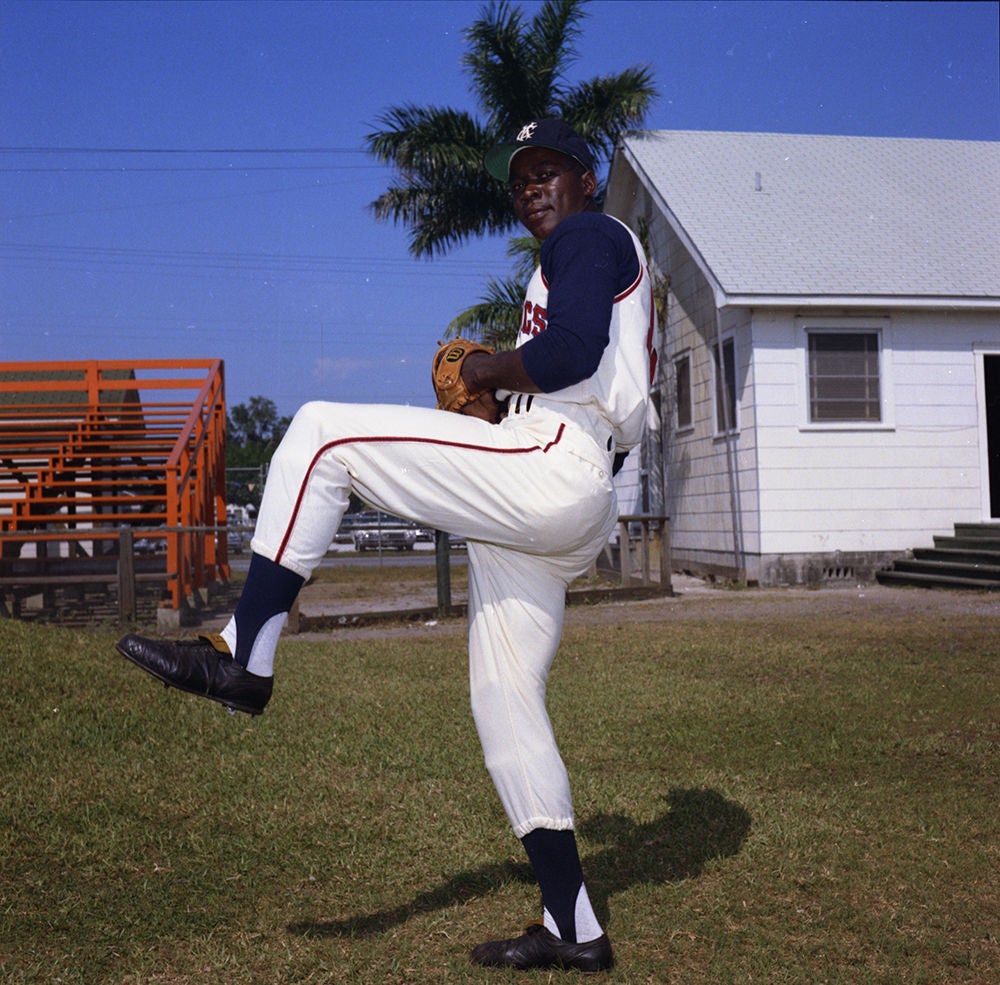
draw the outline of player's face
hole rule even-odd
[[[538,147],[529,147],[516,153],[510,165],[509,184],[516,216],[529,232],[540,240],[544,240],[565,218],[593,208],[592,198],[596,190],[596,179],[592,171],[586,171],[573,159],[558,152]]]

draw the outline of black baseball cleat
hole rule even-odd
[[[613,952],[607,934],[586,943],[572,943],[564,941],[554,935],[539,923],[529,925],[522,936],[511,939],[487,942],[477,946],[471,953],[473,963],[489,967],[502,967],[520,970],[535,969],[551,969],[576,970],[585,973],[594,973],[611,969],[614,964]]]
[[[116,645],[118,652],[166,685],[216,701],[235,711],[245,712],[253,716],[262,713],[272,693],[273,678],[254,675],[235,662],[223,638],[217,634],[181,641],[154,640],[130,634],[122,638]]]

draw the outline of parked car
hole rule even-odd
[[[467,549],[467,542],[465,537],[454,534],[448,534],[448,544],[450,549]]]
[[[379,550],[413,550],[418,537],[418,530],[416,525],[389,514],[372,511],[364,511],[353,516],[350,525],[352,542],[356,551]]]
[[[241,554],[249,545],[252,538],[253,524],[253,518],[249,507],[227,504],[227,543],[230,553]]]
[[[416,531],[411,529],[386,529],[373,528],[355,531],[353,535],[354,546],[357,551],[380,550],[413,550],[416,540]]]

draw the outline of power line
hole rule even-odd
[[[368,154],[363,148],[113,148],[91,147],[6,147],[0,146],[0,153],[66,153],[70,154],[83,153],[125,154]]]
[[[235,173],[257,171],[326,171],[349,170],[372,170],[381,166],[373,163],[354,165],[249,165],[164,167],[134,166],[73,167],[63,166],[33,167],[0,167],[0,173],[116,173],[169,173],[196,172]]]
[[[206,251],[114,248],[15,243],[0,245],[0,255],[10,264],[79,267],[113,267],[147,270],[192,270],[198,274],[210,269],[238,272],[299,273],[357,273],[367,271],[425,277],[449,277],[468,276],[482,279],[490,270],[492,265],[484,261],[439,258],[433,262],[418,263],[411,260],[368,256],[353,256]]]
[[[0,154],[17,155],[117,155],[132,156],[222,155],[235,156],[241,155],[260,156],[369,155],[363,148],[332,147],[328,148],[219,148],[53,147],[0,147]],[[370,161],[362,164],[234,165],[137,166],[133,165],[103,166],[36,165],[28,166],[17,165],[0,168],[0,172],[13,173],[37,173],[210,172],[223,171],[244,172],[248,171],[373,169],[380,166],[376,161]]]
[[[25,251],[37,251],[44,254],[56,253],[65,255],[80,254],[84,257],[141,258],[202,261],[206,259],[218,258],[240,262],[297,261],[307,263],[360,263],[391,264],[404,263],[409,266],[413,261],[407,257],[401,259],[374,257],[280,253],[255,253],[231,251],[203,251],[74,246],[52,244],[9,243],[0,245],[0,251],[8,251],[15,254]],[[437,258],[432,264],[479,269],[489,266],[482,261],[451,258]]]

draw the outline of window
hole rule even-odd
[[[689,352],[674,360],[674,379],[676,424],[678,431],[693,427],[693,398],[691,378],[691,356]]]
[[[808,331],[808,385],[809,419],[811,423],[844,422],[860,422],[877,423],[882,420],[879,333],[875,331]]]
[[[713,343],[712,349],[714,362],[715,390],[715,407],[716,433],[724,433],[736,430],[737,426],[736,416],[737,400],[735,357],[735,344],[732,338],[722,340],[720,357],[719,343]]]

